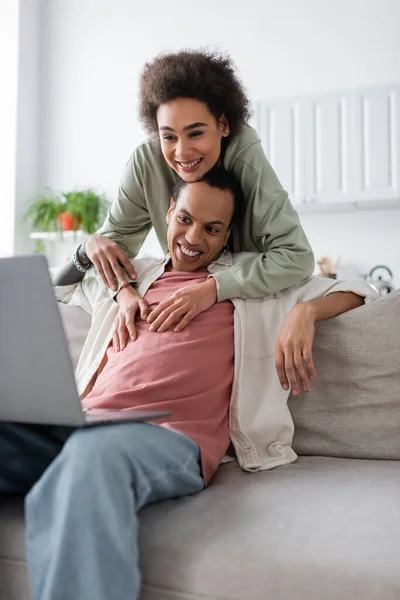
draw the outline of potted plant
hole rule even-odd
[[[108,208],[109,204],[105,198],[96,193],[93,189],[89,188],[65,193],[58,193],[51,190],[47,191],[46,195],[40,198],[30,205],[25,214],[26,218],[32,221],[34,229],[45,232],[54,231],[75,231],[80,228],[86,233],[91,234],[95,232],[104,219]]]
[[[50,190],[48,190],[45,196],[41,197],[31,204],[25,213],[25,217],[32,222],[33,228],[39,231],[47,232],[60,230],[59,222],[58,218],[61,210],[61,201],[59,196]]]
[[[63,212],[60,213],[59,218],[67,219],[69,229],[76,229],[80,226],[83,231],[89,234],[95,233],[105,218],[109,204],[104,197],[98,194],[93,189],[90,188],[74,191],[62,194],[65,200],[63,208]]]

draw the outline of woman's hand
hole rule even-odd
[[[182,331],[192,319],[212,306],[217,300],[217,289],[215,279],[211,276],[206,282],[187,286],[180,288],[165,298],[150,314],[147,319],[147,322],[151,323],[150,331],[164,332],[178,322],[174,329],[175,332]]]
[[[136,273],[131,263],[123,250],[119,247],[117,243],[104,236],[98,235],[92,235],[85,240],[84,249],[85,253],[96,268],[105,286],[110,288],[114,291],[118,289],[116,284],[115,279],[123,286],[128,285],[123,270],[124,268],[132,279],[136,279]]]
[[[149,307],[145,299],[138,295],[136,291],[130,286],[121,289],[116,298],[120,306],[118,315],[116,321],[116,328],[113,337],[113,347],[116,352],[125,349],[129,337],[134,342],[137,336],[135,325],[135,319],[139,310],[141,319],[145,321],[150,311]]]
[[[279,334],[276,345],[275,364],[278,376],[283,389],[288,390],[290,385],[290,387],[294,396],[298,396],[300,392],[298,380],[300,381],[303,392],[309,392],[309,380],[314,380],[316,377],[314,364],[312,356],[312,347],[315,331],[315,325],[316,317],[312,305],[305,303],[301,303],[293,307],[285,320]]]

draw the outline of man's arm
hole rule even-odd
[[[311,317],[315,321],[328,319],[358,307],[364,305],[364,299],[363,297],[352,292],[333,292],[322,298],[298,304],[295,308],[299,306],[298,310],[308,312]]]
[[[79,271],[72,260],[58,270],[52,277],[52,283],[54,287],[71,285],[80,282],[84,277],[86,273]]]
[[[298,396],[302,391],[306,392],[310,391],[309,381],[316,378],[315,368],[312,356],[312,348],[315,331],[315,321],[328,319],[358,307],[364,303],[364,298],[352,292],[334,292],[321,298],[300,303],[294,306],[287,316],[280,331],[276,344],[275,361],[275,366],[282,388],[287,391],[290,387],[294,396]]]

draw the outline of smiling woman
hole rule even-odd
[[[188,183],[197,181],[216,167],[223,167],[236,178],[244,197],[243,218],[232,239],[232,250],[253,252],[233,268],[213,274],[206,282],[193,288],[193,306],[200,296],[210,304],[237,297],[252,298],[274,293],[296,283],[311,274],[314,268],[313,254],[295,211],[263,152],[258,134],[246,122],[250,116],[249,101],[230,57],[217,52],[197,51],[182,51],[158,56],[144,67],[140,80],[140,118],[150,135],[149,139],[134,151],[123,173],[118,198],[111,207],[103,227],[78,250],[77,256],[95,266],[104,285],[114,290],[117,302],[131,298],[133,306],[137,306],[137,293],[128,283],[135,278],[130,260],[136,256],[152,225],[162,248],[166,252],[167,227],[166,218],[173,187],[179,177]],[[194,246],[187,238],[185,244],[180,246],[183,254],[189,258]]]
[[[160,106],[157,111],[157,120],[162,152],[169,166],[177,172],[180,177],[186,181],[196,181],[211,169],[218,161],[220,154],[222,139],[229,135],[229,124],[224,116],[217,120],[209,111],[206,104],[197,100],[185,98],[178,98]],[[202,119],[197,121],[193,119]]]

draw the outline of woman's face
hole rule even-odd
[[[157,111],[157,120],[162,152],[169,166],[173,168],[184,181],[189,182],[197,181],[215,165],[219,158],[221,150],[221,139],[229,135],[229,126],[224,116],[217,120],[212,114],[205,103],[197,100],[186,98],[178,98],[167,103],[160,105]]]

